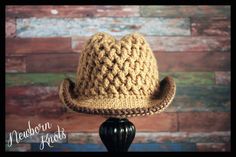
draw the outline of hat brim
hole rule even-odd
[[[68,78],[62,81],[59,87],[59,95],[61,102],[71,109],[77,112],[83,113],[100,115],[119,118],[124,118],[138,116],[153,115],[151,114],[159,113],[163,111],[169,106],[173,99],[175,95],[176,91],[176,85],[174,79],[168,76],[160,82],[160,89],[158,94],[153,94],[157,96],[147,99],[128,98],[110,99],[84,99],[80,99],[74,91],[75,83]]]

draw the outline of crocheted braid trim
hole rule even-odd
[[[109,109],[103,108],[105,109],[100,109],[79,106],[79,101],[77,101],[77,97],[78,95],[75,91],[75,83],[73,82],[68,78],[64,79],[61,83],[59,87],[59,95],[61,102],[76,112],[86,113],[89,114],[102,115],[111,117],[122,118],[126,118],[130,117],[139,116],[151,115],[155,113],[159,113],[166,109],[169,106],[173,99],[175,95],[176,91],[176,86],[174,81],[172,77],[167,76],[167,77],[163,79],[160,83],[160,91],[161,91],[155,99],[159,99],[160,103],[150,107],[135,108],[127,109]]]

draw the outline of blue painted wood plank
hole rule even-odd
[[[47,145],[46,144],[43,150],[40,150],[40,144],[38,143],[32,143],[31,146],[31,150],[33,151],[56,152],[102,152],[106,151],[106,150],[105,146],[96,144],[60,144],[58,143],[52,144],[50,145],[54,147],[50,147]]]
[[[191,143],[148,143],[146,144],[134,144],[130,146],[129,151],[143,151],[160,152],[192,152],[196,150],[196,148],[195,144]]]
[[[131,32],[139,32],[145,35],[177,35],[190,36],[190,22],[189,18],[163,18],[159,17],[151,18],[133,17],[125,18],[118,18],[104,17],[102,18],[17,18],[17,36],[22,37],[44,37],[67,36],[90,36],[98,32],[106,32],[112,34],[110,35],[122,36]]]
[[[196,151],[196,145],[193,143],[148,143],[146,144],[132,144],[129,149],[129,152],[150,151],[148,152],[191,152]],[[31,146],[32,151],[36,151],[57,152],[99,152],[105,152],[107,151],[104,145],[98,144],[63,144],[55,143],[57,144],[52,144],[53,146],[51,148],[45,145],[45,148],[42,150],[39,149],[40,147],[38,143],[32,143]]]

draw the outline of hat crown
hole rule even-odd
[[[87,97],[110,98],[115,98],[119,97],[124,98],[131,97],[140,98],[144,98],[149,97],[155,93],[159,90],[159,82],[157,62],[153,53],[143,36],[137,33],[130,34],[125,36],[118,41],[110,35],[105,33],[97,33],[91,37],[85,45],[81,53],[79,64],[77,71],[77,75],[76,88],[79,97]]]

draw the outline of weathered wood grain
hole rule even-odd
[[[101,145],[95,144],[72,144],[68,143],[62,144],[57,143],[53,144],[53,147],[49,147],[47,144],[43,150],[38,149],[40,148],[40,144],[38,143],[33,143],[31,144],[32,148],[32,152],[64,152],[74,152],[78,153],[89,152],[87,153],[91,152],[95,153],[100,152],[107,152],[107,150],[104,144],[99,144]]]
[[[62,53],[71,52],[71,38],[7,38],[6,41],[6,51],[7,55],[13,54],[36,53]]]
[[[197,143],[196,146],[198,152],[230,152],[231,150],[231,144],[229,143]]]
[[[158,51],[179,52],[194,52],[219,51],[230,51],[231,47],[230,41],[230,37],[225,37],[217,36],[219,37],[207,36],[184,36],[186,37],[180,36],[173,36],[169,37],[159,36],[145,36],[145,38],[153,51]],[[76,51],[80,51],[89,37],[85,37],[79,36],[77,37],[72,37],[72,48]],[[122,37],[117,37],[118,40]]]
[[[212,17],[208,18],[192,18],[191,21],[191,34],[194,36],[202,35],[207,36],[230,36],[231,34],[231,22],[229,18],[215,17]]]
[[[27,115],[29,116],[38,115],[45,117],[57,117],[61,116],[66,113],[67,109],[59,100],[57,87],[38,87],[30,86],[32,87],[27,87],[23,88],[19,87],[11,88],[7,88],[6,91],[7,94],[6,99],[6,114],[10,114],[14,113],[22,116]]]
[[[224,17],[226,16],[230,16],[231,9],[230,6],[224,5],[200,5],[175,5],[171,6],[167,5],[164,6],[158,5],[154,6],[141,6],[140,11],[141,16],[150,17],[160,16],[163,17],[205,17],[220,16]]]
[[[11,37],[12,38],[16,36],[16,20],[13,18],[6,17],[5,22],[5,37]]]
[[[52,131],[57,131],[57,127],[55,126],[59,125],[60,127],[65,129],[65,132],[97,132],[99,128],[99,127],[106,119],[106,117],[86,114],[75,113],[73,112],[74,113],[69,113],[61,115],[57,117],[50,117],[35,115],[29,115],[7,114],[6,119],[6,132],[9,132],[13,130],[26,130],[28,126],[27,125],[28,120],[30,120],[32,125],[31,126],[33,127],[39,124],[39,123],[44,124],[42,123],[48,122],[53,124],[53,127],[49,130]],[[153,132],[158,131],[177,131],[177,117],[176,113],[161,113],[156,115],[143,117],[137,117],[129,119],[134,123],[134,124],[137,130],[142,131],[149,131]],[[74,125],[77,124],[79,125]]]
[[[160,131],[177,131],[177,114],[175,113],[162,113],[151,116],[142,117],[132,117],[128,119],[135,125],[135,126],[137,130],[142,131],[147,131],[151,132]]]
[[[173,51],[196,52],[215,51],[215,52],[224,51],[230,51],[231,46],[230,41],[230,37],[215,37],[203,36],[191,37],[193,36],[187,37],[183,37],[177,36],[179,37],[147,37],[147,40],[151,47],[154,51],[170,51],[175,52]]]
[[[141,132],[137,130],[135,137],[132,143],[168,143],[166,142],[176,143],[180,142],[187,143],[226,143],[230,142],[230,139],[231,135],[230,131],[216,132],[210,132],[212,133],[204,132],[196,132],[198,133],[192,132]],[[102,144],[102,142],[100,138],[98,133],[68,133],[68,143],[72,143],[83,144],[89,143],[98,144]]]
[[[6,9],[6,16],[11,17],[23,18],[36,17],[78,17],[76,18],[83,17],[103,17],[101,16],[110,17],[128,17],[139,16],[139,6],[131,5],[133,6],[117,5],[119,6],[103,5],[62,5],[64,6],[58,5],[30,5],[26,5],[24,6],[7,6]]]
[[[145,152],[157,152],[155,151],[162,152],[197,152],[195,151],[202,152],[223,152],[227,151],[227,152],[231,150],[231,146],[230,143],[197,143],[195,146],[195,143],[185,143],[179,142],[181,143],[149,143],[147,144],[135,143],[130,146],[129,151],[136,152],[140,152],[138,151]],[[107,151],[104,145],[102,144],[93,144],[89,143],[83,144],[70,144],[72,143],[64,144],[58,144],[60,143],[53,144],[52,143],[53,147],[48,147],[47,144],[43,150],[38,149],[40,147],[39,143],[32,143],[31,145],[29,144],[21,144],[15,145],[9,149],[8,147],[5,151],[11,151],[16,152],[20,151],[24,152],[28,151],[39,152],[39,151],[44,152],[93,152],[105,152]]]
[[[231,122],[230,113],[222,112],[188,112],[184,113],[178,113],[179,127],[179,131],[198,132],[203,132],[222,131],[228,131],[230,130]]]
[[[18,18],[16,22],[17,22],[17,37],[56,37],[61,36],[65,37],[72,36],[90,36],[98,32],[106,32],[112,35],[122,36],[127,34],[131,32],[137,32],[141,33],[145,35],[172,35],[170,36],[177,35],[182,35],[186,36],[190,35],[190,22],[188,18],[146,18],[138,17],[120,18],[103,17],[99,18],[26,18]]]
[[[70,110],[61,103],[58,97],[58,85],[55,87],[27,86],[21,87],[10,87],[6,88],[6,114],[28,115],[30,116],[35,115],[39,115],[45,117],[49,117],[56,118],[73,111]],[[193,112],[212,111],[230,112],[231,108],[230,93],[230,86],[190,86],[192,85],[186,86],[177,85],[177,91],[176,96],[172,104],[168,108],[165,112]]]
[[[215,78],[214,79],[214,74],[211,72],[179,72],[175,71],[177,72],[163,72],[159,73],[160,80],[164,79],[164,77],[169,76],[173,77],[177,85],[184,85],[188,86],[201,85],[214,85],[214,82],[213,82]]]
[[[76,74],[74,73],[23,73],[25,74],[19,73],[6,73],[6,84],[4,84],[8,87],[15,86],[57,86],[64,78],[69,77],[75,79]]]
[[[76,76],[76,73],[6,73],[6,81],[5,85],[8,87],[17,86],[27,86],[31,85],[38,86],[54,86],[58,85],[60,81],[64,79],[65,77],[69,77],[75,80]],[[176,84],[181,85],[211,85],[215,84],[215,80],[214,73],[212,72],[164,72],[159,74],[161,75],[159,76],[161,80],[165,77],[168,76],[172,76],[175,80]]]
[[[53,118],[40,116],[36,115],[29,116],[27,115],[15,115],[13,114],[9,115],[9,113],[6,117],[6,123],[5,132],[9,132],[13,130],[21,131],[25,131],[28,127],[28,122],[30,119],[31,125],[31,127],[34,127],[39,124],[43,124],[47,122],[53,124],[51,129],[49,131],[54,132],[58,130],[57,125],[61,126],[59,127],[65,129],[65,132],[97,132],[99,127],[99,126],[107,119],[101,116],[97,116],[93,115],[93,116],[85,114],[73,113],[69,113],[56,117],[58,118]]]
[[[218,143],[226,143],[230,142],[230,136],[231,138],[230,131],[224,131],[222,132],[178,132],[157,132],[153,133],[145,132],[137,132],[135,137],[133,143],[169,143],[167,142],[174,143],[182,142],[185,143]],[[70,141],[70,133],[68,136],[68,140]]]
[[[26,72],[26,70],[25,57],[23,56],[16,56],[8,57],[9,56],[5,57],[6,62],[5,63],[5,71],[8,72]]]
[[[231,84],[231,72],[229,71],[217,71],[219,72],[215,72],[215,78],[216,84],[224,85]]]
[[[195,152],[196,150],[196,145],[193,143],[153,143],[143,144],[139,143],[137,144],[131,144],[131,146],[129,148],[128,152]],[[43,152],[107,152],[107,150],[104,145],[105,144],[68,144],[70,143],[64,144],[60,144],[58,143],[53,145],[55,146],[51,148],[51,147],[46,146],[44,150],[41,151]],[[39,152],[39,145],[38,143],[34,143],[33,145],[32,143],[32,151],[35,152]]]
[[[8,152],[30,152],[31,150],[31,145],[29,144],[25,144],[17,143],[19,144],[14,144],[10,147],[9,148],[7,144],[5,144],[5,151]]]
[[[76,72],[79,56],[78,54],[73,53],[69,53],[67,54],[42,54],[28,55],[26,58],[26,71],[29,72],[44,72],[42,73],[49,72]],[[45,61],[51,61],[46,63],[48,64],[45,64]]]
[[[174,71],[186,71],[190,72],[201,71],[229,71],[231,66],[230,58],[231,54],[230,53],[208,52],[197,53],[193,52],[189,53],[183,53],[175,52],[171,53],[161,52],[155,52],[154,54],[157,59],[159,69],[161,72]],[[26,56],[26,72],[42,72],[44,73],[49,72],[76,72],[79,60],[79,54],[73,53],[68,53],[66,54],[40,54],[30,55]],[[45,60],[50,60],[46,65]]]
[[[229,53],[207,52],[209,53],[197,53],[191,52],[193,53],[155,53],[160,71],[229,71],[231,66],[230,58],[231,54]]]
[[[198,112],[205,111],[220,112],[218,111],[226,112],[230,112],[231,110],[231,105],[230,86],[205,86],[207,85],[201,86],[190,86],[192,85],[186,86],[182,86],[177,84],[177,89],[176,96],[174,99],[172,104],[167,108],[166,112]]]

